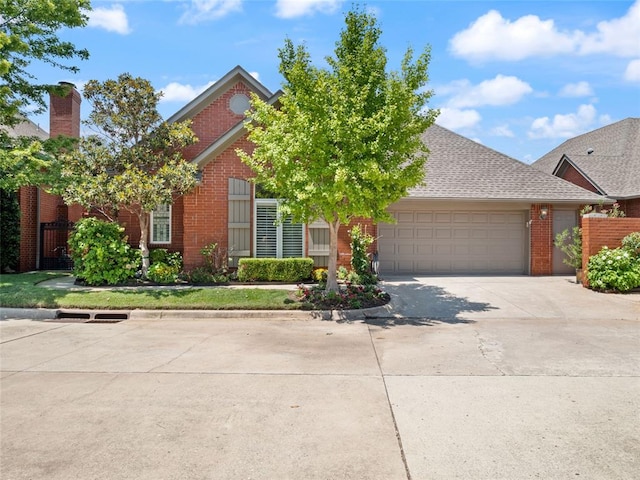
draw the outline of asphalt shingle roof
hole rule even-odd
[[[613,198],[625,198],[640,197],[640,118],[628,118],[623,120],[573,138],[566,141],[533,163],[533,167],[548,173],[553,173],[564,155],[603,193]],[[587,153],[590,149],[594,150],[591,154]]]
[[[48,133],[33,122],[29,119],[25,119],[25,120],[18,124],[13,127],[3,127],[11,137],[25,136],[26,137],[36,137],[42,140],[45,140],[49,138]]]
[[[557,177],[541,171],[451,131],[438,125],[433,125],[421,136],[430,151],[426,166],[425,185],[414,188],[409,193],[409,198],[457,199],[550,202],[598,203],[602,197]]]

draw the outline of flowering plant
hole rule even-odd
[[[597,290],[625,292],[640,286],[640,258],[632,252],[627,249],[623,248],[610,249],[604,246],[599,253],[590,257],[587,268],[588,270],[587,276],[590,287]]]
[[[376,286],[370,285],[349,285],[337,291],[326,291],[324,288],[315,286],[309,287],[300,283],[298,287],[297,295],[298,299],[311,309],[357,309],[378,306],[386,304],[390,299],[390,295]]]

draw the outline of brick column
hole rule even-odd
[[[530,228],[530,256],[531,260],[530,269],[531,275],[553,275],[553,264],[552,260],[553,248],[553,241],[552,237],[553,227],[553,213],[551,205],[543,204],[532,204],[530,211],[531,219],[529,224]],[[545,218],[540,218],[544,209],[546,209],[547,213]]]

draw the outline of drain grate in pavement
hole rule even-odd
[[[55,318],[49,321],[60,322],[96,323],[117,323],[121,321],[129,319],[129,311],[87,311],[65,310],[59,310],[57,313]]]

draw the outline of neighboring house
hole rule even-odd
[[[532,164],[535,168],[564,179],[591,191],[617,201],[628,217],[640,217],[640,118],[628,118],[573,138],[566,141]]]
[[[553,239],[555,233],[577,223],[578,210],[585,204],[597,203],[603,197],[540,171],[434,124],[422,137],[431,151],[427,164],[425,185],[412,190],[409,195],[388,208],[398,223],[374,225],[370,220],[359,221],[377,240],[381,274],[521,274],[544,275],[567,272],[559,252],[554,252]],[[241,67],[236,67],[171,117],[168,121],[192,120],[192,128],[200,141],[185,150],[185,158],[198,166],[200,182],[194,191],[155,211],[151,222],[150,247],[182,252],[185,268],[190,269],[203,263],[201,248],[214,242],[227,251],[234,267],[242,257],[277,257],[310,256],[317,266],[327,266],[329,250],[327,225],[321,221],[306,225],[275,221],[278,214],[278,199],[268,198],[249,181],[253,173],[237,156],[236,149],[249,151],[253,148],[243,124],[251,92],[275,105],[281,92],[272,93]],[[130,243],[135,245],[139,238],[138,221],[121,210],[119,220],[126,228]],[[350,259],[348,226],[342,226],[339,236],[339,263],[348,266]]]
[[[28,186],[19,189],[18,196],[21,211],[20,228],[21,239],[20,246],[19,271],[54,268],[68,265],[66,250],[67,223],[79,219],[83,212],[79,206],[67,207],[61,197],[48,194],[41,188]],[[80,132],[80,111],[81,95],[73,87],[66,97],[50,96],[50,116],[49,135],[38,126],[29,121],[21,124],[13,129],[13,134],[37,137],[41,139],[63,135],[78,137]]]

